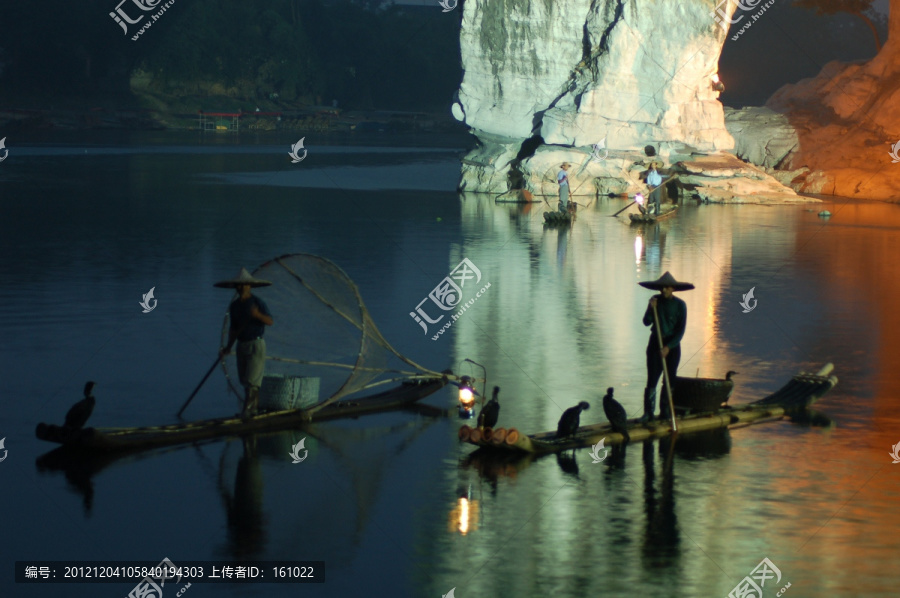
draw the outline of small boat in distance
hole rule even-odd
[[[668,218],[675,214],[679,206],[675,205],[667,209],[662,209],[660,215],[654,215],[643,213],[634,214],[634,213],[629,214],[629,217],[632,224],[651,224]]]

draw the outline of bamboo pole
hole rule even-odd
[[[667,396],[669,403],[672,428],[672,433],[677,432],[677,427],[673,400],[672,395],[672,389],[663,351],[664,346],[662,339],[662,333],[656,305],[652,304],[656,330],[656,335],[658,339],[660,350],[660,356],[662,363],[665,384],[667,391]]]

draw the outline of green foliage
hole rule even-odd
[[[80,0],[76,9],[64,0],[42,0],[40,12],[27,2],[0,2],[0,42],[3,67],[0,73],[0,93],[17,88],[37,93],[100,95],[98,80],[113,81],[120,91],[127,92],[131,75],[141,70],[152,75],[150,90],[171,97],[233,95],[249,108],[277,93],[280,101],[329,102],[336,97],[344,108],[422,109],[446,108],[462,76],[459,54],[459,14],[443,14],[437,6],[413,8],[383,5],[377,0],[177,0],[136,42],[130,39],[138,27],[132,24],[128,35],[108,16],[120,0]]]
[[[217,84],[222,88],[238,88],[243,96],[260,98],[276,92],[285,100],[294,100],[299,90],[314,86],[315,70],[304,58],[310,51],[303,23],[294,23],[291,0],[244,1],[223,3],[215,0],[194,0],[190,3],[174,5],[164,17],[172,22],[149,32],[156,34],[152,50],[141,61],[141,67],[157,76],[161,91],[188,91],[192,85],[207,87]],[[183,10],[174,15],[176,7]]]

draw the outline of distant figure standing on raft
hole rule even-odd
[[[569,188],[567,171],[571,165],[570,163],[566,162],[561,165],[561,169],[558,173],[557,178],[559,186],[559,201],[560,199],[559,210],[562,213],[567,213],[568,207]]]
[[[651,190],[648,202],[648,206],[653,205],[655,210],[653,214],[660,215],[660,209],[662,193],[664,188],[662,187],[663,179],[657,170],[659,162],[650,162],[649,171],[645,181]]]
[[[254,278],[246,269],[242,268],[238,278],[217,283],[213,286],[221,288],[234,288],[240,295],[230,304],[229,311],[230,326],[227,344],[220,351],[220,358],[228,354],[233,344],[237,341],[237,366],[240,382],[245,389],[245,400],[241,417],[246,420],[258,413],[259,390],[264,376],[266,346],[263,338],[265,327],[273,325],[273,319],[266,304],[259,298],[251,294],[251,288],[270,286],[271,282]]]
[[[663,371],[663,358],[669,379],[673,380],[676,375],[681,353],[680,344],[686,329],[687,308],[685,302],[672,294],[676,291],[692,290],[696,287],[690,283],[679,282],[668,272],[655,281],[637,283],[642,287],[661,292],[650,299],[642,321],[645,326],[652,326],[650,339],[646,350],[647,384],[644,390],[644,413],[641,421],[645,423],[650,421],[654,416],[656,401],[656,388]],[[668,400],[666,396],[667,389],[664,381],[660,407],[660,420],[669,419],[670,415]],[[659,331],[654,321],[654,307],[659,315]],[[663,347],[661,351],[657,334],[661,335]]]

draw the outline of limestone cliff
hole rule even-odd
[[[728,112],[728,127],[737,140],[736,154],[740,157],[767,168],[769,172],[798,191],[871,199],[900,201],[900,169],[891,154],[893,145],[900,142],[900,55],[891,52],[892,46],[889,42],[874,60],[858,63],[828,63],[818,76],[785,86],[776,92],[764,107]]]
[[[723,157],[692,168],[689,160],[732,149],[735,143],[725,127],[724,112],[712,83],[726,33],[714,19],[714,0],[469,0],[465,3],[460,41],[464,75],[452,114],[471,128],[481,145],[463,160],[461,190],[499,193],[522,185],[539,195],[556,194],[555,176],[562,160],[574,163],[570,178],[573,195],[641,190],[638,174],[646,165],[645,146],[651,145],[668,165],[682,161],[681,171],[692,174],[691,191],[711,201],[729,201],[743,195],[758,197],[762,201],[798,200],[796,195],[759,169]],[[594,143],[601,147],[591,156]]]

